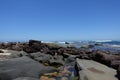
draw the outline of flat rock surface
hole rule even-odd
[[[15,80],[40,80],[35,78],[29,77],[19,77],[21,78],[12,79]]]
[[[97,62],[91,60],[77,59],[77,63],[78,65],[80,70],[79,73],[81,80],[119,80],[114,76],[118,73],[115,72],[117,71],[104,65]]]
[[[0,50],[4,52],[5,53],[0,53],[0,61],[2,61],[15,58],[21,57],[19,56],[24,54],[25,56],[25,52],[21,51],[10,50],[0,49]],[[26,54],[27,54],[27,53],[26,52]]]
[[[0,61],[0,80],[12,80],[18,77],[30,77],[39,78],[42,74],[52,72],[53,72],[56,70],[52,67],[46,67],[43,65],[33,60],[28,57],[24,56],[25,57],[16,58],[3,61]]]

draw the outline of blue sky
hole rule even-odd
[[[90,40],[107,39],[120,40],[120,0],[0,0],[0,40],[26,40],[30,39],[49,40]]]

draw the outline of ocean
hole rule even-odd
[[[61,46],[66,46],[64,47],[69,46],[71,46],[79,48],[83,46],[91,45],[95,46],[90,49],[95,50],[99,50],[97,49],[102,50],[114,52],[119,52],[120,54],[120,41],[106,40],[97,40],[95,41],[47,41],[47,43],[53,43],[57,44]],[[44,42],[45,42],[45,41],[44,40]]]

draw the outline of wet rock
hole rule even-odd
[[[23,57],[17,58],[4,61],[1,61],[0,64],[0,80],[10,80],[14,79],[18,77],[30,77],[39,78],[42,74],[56,71],[56,69],[52,67],[46,67],[39,63],[25,56]]]
[[[46,77],[47,76],[43,76],[39,79],[42,80],[55,80],[57,79]]]

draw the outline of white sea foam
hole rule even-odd
[[[65,42],[59,41],[61,42],[57,42],[60,44],[65,44]]]
[[[113,47],[120,48],[120,45],[111,45],[111,47]]]
[[[112,40],[97,40],[94,42],[112,42]]]
[[[40,41],[43,43],[55,43],[52,41]]]

